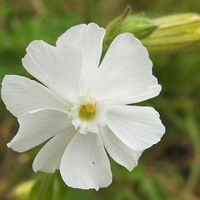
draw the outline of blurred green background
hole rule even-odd
[[[69,188],[62,182],[58,172],[54,175],[40,174],[34,174],[31,167],[32,161],[38,150],[38,148],[26,153],[20,154],[14,152],[6,147],[6,143],[11,140],[17,130],[18,125],[16,119],[7,112],[1,100],[0,103],[0,200],[22,199],[53,200],[97,200],[101,199],[114,200],[200,200],[200,194],[200,81],[200,46],[194,45],[189,48],[167,52],[163,51],[157,52],[149,52],[154,64],[154,73],[157,77],[163,88],[161,95],[144,103],[146,105],[152,105],[160,112],[162,120],[166,127],[166,133],[160,143],[145,151],[139,162],[138,166],[134,171],[130,172],[112,161],[113,181],[111,186],[96,192],[92,190],[88,191],[77,190]],[[106,26],[114,18],[121,13],[128,3],[132,6],[134,14],[143,13],[144,16],[153,17],[157,17],[184,12],[200,12],[200,0],[139,0],[79,0],[0,0],[0,83],[5,74],[18,74],[26,76],[31,76],[22,68],[21,59],[25,53],[25,49],[29,42],[35,39],[42,39],[52,44],[55,44],[56,38],[71,26],[80,23],[87,23],[93,21],[102,26]],[[34,180],[34,186],[30,192],[28,183],[18,188],[18,185],[28,180]],[[28,192],[29,197],[19,194]]]

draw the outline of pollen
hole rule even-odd
[[[94,119],[96,115],[96,102],[95,104],[89,103],[88,104],[84,104],[80,106],[79,113],[79,117],[83,120],[89,121]]]

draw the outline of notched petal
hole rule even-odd
[[[113,106],[109,108],[108,115],[108,122],[107,124],[109,127],[113,132],[121,141],[134,150],[138,151],[146,149],[159,142],[165,132],[165,128],[162,123],[159,117],[159,113],[154,109],[150,107],[132,106]]]
[[[112,43],[109,48],[99,68],[98,75],[96,82],[93,87],[92,94],[102,100],[110,104],[127,104],[139,102],[156,96],[159,94],[157,79],[152,75],[152,63],[149,57],[149,55],[146,49],[139,40],[129,33],[124,33],[117,36]]]
[[[69,186],[74,188],[87,189],[93,189],[93,188],[97,190],[102,187],[106,187],[111,184],[112,180],[112,175],[109,161],[100,138],[97,134],[91,133],[92,134],[83,135],[78,133],[72,140],[68,146],[64,154],[61,162],[60,171],[64,182]]]
[[[31,80],[25,77],[16,75],[6,75],[3,80],[2,83],[2,88],[1,93],[2,99],[5,104],[7,108],[11,113],[17,117],[21,115],[30,111],[35,110],[47,108],[51,108],[55,109],[66,110],[69,106],[68,104],[51,92],[48,88],[33,80]]]
[[[40,110],[32,112],[30,112],[20,116],[18,120],[20,125],[18,132],[16,135],[8,145],[8,147],[18,152],[23,152],[28,150],[44,142],[50,138],[61,133],[65,132],[71,125],[69,121],[68,120],[68,113],[59,110],[49,109],[43,109],[45,110]]]

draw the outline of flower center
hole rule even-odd
[[[95,104],[87,103],[88,104],[84,104],[80,106],[79,111],[79,116],[82,120],[89,121],[95,118],[96,114],[96,102]]]

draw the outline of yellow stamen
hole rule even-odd
[[[94,119],[94,118],[96,115],[96,102],[95,104],[87,103],[89,104],[84,104],[80,106],[79,113],[79,117],[84,120],[88,121]]]

